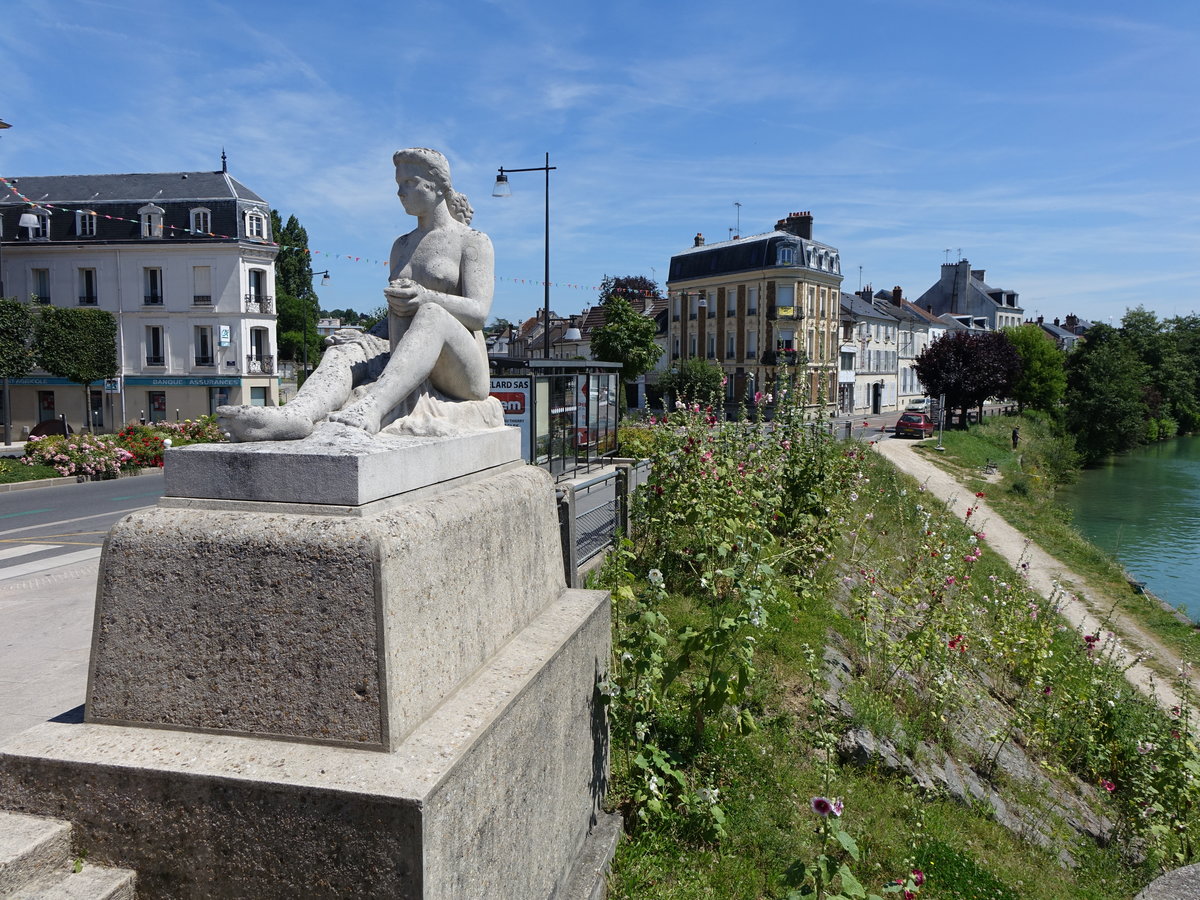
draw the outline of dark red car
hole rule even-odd
[[[894,434],[898,437],[906,437],[925,438],[932,437],[935,427],[933,420],[927,413],[905,411],[900,417],[895,427]]]

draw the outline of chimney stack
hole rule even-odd
[[[786,232],[808,240],[812,240],[813,224],[813,217],[810,211],[803,212],[792,212],[785,218],[777,221],[775,230]]]
[[[696,233],[694,240],[694,246],[696,247],[705,246],[705,241],[704,236],[700,233]]]
[[[900,306],[903,298],[901,286],[897,285],[893,287],[892,296],[892,300],[895,306]]]

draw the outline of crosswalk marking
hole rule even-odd
[[[41,551],[59,549],[61,545],[53,544],[27,544],[25,545],[20,545],[0,550],[0,559],[7,559]]]
[[[98,547],[55,556],[9,567],[0,568],[0,579],[9,579],[34,574],[55,568],[100,558],[102,549]]]

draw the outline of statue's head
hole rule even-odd
[[[445,195],[447,205],[452,215],[463,224],[469,224],[473,216],[473,209],[464,194],[453,190],[448,160],[441,152],[427,148],[408,148],[396,151],[393,156],[393,163],[396,168],[403,166],[413,166],[428,174],[429,178]]]

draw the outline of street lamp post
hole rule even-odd
[[[305,381],[308,376],[308,344],[307,339],[308,335],[309,313],[315,313],[317,307],[315,299],[306,311],[303,346],[303,366]],[[320,272],[310,272],[310,282],[318,276],[322,276],[321,286],[327,286],[330,282],[330,274],[328,269]],[[316,316],[312,315],[314,334],[316,334]]]
[[[543,357],[550,359],[550,243],[549,220],[549,198],[550,172],[556,168],[549,165],[549,155],[546,151],[544,167],[516,168],[507,169],[500,166],[492,196],[501,198],[511,196],[507,174],[515,172],[545,172],[545,203],[544,284],[544,338]]]
[[[11,445],[11,410],[9,378],[6,374],[3,378],[3,388],[2,386],[4,411],[3,422],[3,434],[5,447]],[[3,230],[0,226],[0,298],[5,297],[4,290],[2,255]],[[0,119],[0,130],[7,129],[12,126]]]

